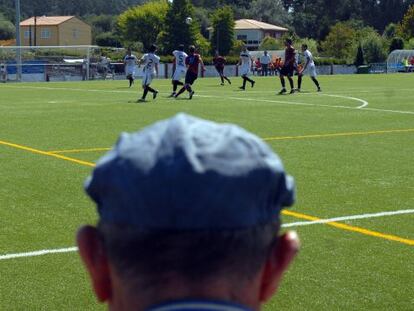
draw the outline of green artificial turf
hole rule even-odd
[[[297,204],[290,210],[299,214],[283,217],[285,224],[304,221],[300,215],[327,218],[414,209],[414,74],[392,75],[344,75],[319,77],[323,93],[316,93],[310,78],[304,78],[302,94],[277,96],[281,84],[276,77],[258,78],[254,88],[249,87],[243,92],[238,89],[241,78],[232,78],[233,85],[220,86],[218,78],[200,79],[194,84],[195,96],[190,102],[185,94],[178,100],[167,98],[172,88],[169,80],[155,80],[153,86],[161,91],[158,98],[142,104],[134,103],[141,94],[138,82],[129,90],[127,81],[109,81],[2,84],[0,90],[0,255],[73,247],[76,229],[83,223],[96,223],[96,210],[83,191],[83,182],[92,170],[88,163],[94,163],[116,140],[120,132],[138,130],[156,121],[184,112],[221,122],[235,123],[267,139],[269,144],[282,158],[288,172],[295,177],[297,184]],[[412,310],[414,303],[412,292],[414,277],[414,215],[410,214],[341,221],[351,227],[343,229],[324,224],[292,227],[301,236],[302,248],[297,259],[286,275],[277,295],[266,305],[265,310]],[[92,295],[89,281],[76,252],[0,260],[0,310],[102,310]],[[51,152],[74,159],[88,162],[83,164],[54,157],[43,152]],[[362,227],[376,236],[355,231]],[[398,241],[387,239],[387,234],[396,237]]]

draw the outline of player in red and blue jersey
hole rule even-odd
[[[204,64],[201,57],[198,53],[194,52],[196,51],[195,46],[191,45],[189,48],[189,54],[186,58],[185,61],[186,67],[187,65],[187,70],[185,78],[185,83],[184,85],[174,97],[176,98],[186,90],[189,92],[189,99],[193,99],[192,98],[195,92],[192,90],[191,86],[195,81],[198,78],[199,64],[201,65],[201,70],[204,71],[205,69]]]
[[[219,53],[217,50],[213,59],[213,63],[217,72],[218,72],[221,80],[221,85],[224,85],[224,80],[226,80],[230,85],[231,83],[230,79],[224,75],[224,69],[226,61],[226,60],[223,56],[219,55]]]

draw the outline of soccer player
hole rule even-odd
[[[317,87],[317,91],[320,92],[321,90],[318,80],[316,78],[317,74],[316,73],[316,69],[312,54],[308,49],[308,46],[304,43],[301,48],[302,51],[305,59],[305,64],[304,64],[302,69],[298,72],[298,86],[297,91],[301,91],[302,78],[304,74],[309,74],[312,80],[316,86]]]
[[[133,85],[134,81],[136,68],[137,58],[136,56],[132,54],[131,48],[128,48],[127,53],[127,54],[124,58],[124,62],[126,78],[129,80],[129,87],[131,87]]]
[[[198,77],[199,63],[201,66],[201,70],[204,71],[205,67],[203,62],[201,56],[197,53],[194,45],[189,46],[189,54],[185,60],[185,63],[187,67],[187,70],[185,78],[185,83],[184,85],[174,97],[176,98],[186,90],[189,92],[189,99],[191,100],[195,92],[192,90],[191,86],[195,81]]]
[[[248,80],[251,84],[251,87],[253,87],[255,83],[256,82],[248,77],[250,73],[253,59],[248,50],[247,47],[244,47],[242,52],[240,54],[240,59],[238,64],[239,66],[241,65],[240,69],[240,73],[243,80],[243,84],[240,88],[240,89],[245,90],[246,83]]]
[[[154,44],[150,46],[149,53],[144,54],[140,60],[140,64],[143,64],[143,74],[142,83],[143,93],[142,97],[137,102],[145,102],[148,92],[151,92],[153,96],[153,99],[155,99],[158,93],[158,91],[150,87],[150,85],[153,79],[155,74],[158,76],[158,66],[160,59],[155,53],[158,47]]]
[[[230,85],[231,83],[230,79],[224,75],[224,66],[226,62],[226,59],[222,56],[220,56],[218,51],[215,52],[215,56],[213,59],[213,63],[215,67],[215,68],[219,75],[221,80],[221,85],[224,85],[224,80],[226,80]]]
[[[177,88],[180,84],[180,86],[184,85],[184,83],[180,81],[182,77],[186,72],[186,68],[185,61],[188,55],[184,52],[184,45],[180,44],[178,48],[178,50],[174,50],[172,54],[174,55],[173,70],[172,85],[173,83],[173,91],[170,97],[174,97],[176,94]]]
[[[284,94],[287,92],[285,86],[285,81],[284,77],[287,77],[291,88],[290,94],[293,94],[295,92],[294,87],[294,83],[292,77],[294,72],[296,61],[296,57],[295,59],[296,52],[293,46],[292,45],[292,40],[290,39],[286,39],[285,42],[286,49],[285,50],[285,59],[283,65],[283,66],[280,71],[280,79],[282,87],[282,90],[278,93],[280,94]]]

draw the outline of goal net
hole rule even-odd
[[[118,78],[124,75],[124,70],[122,60],[125,54],[124,49],[108,48],[103,48],[96,46],[52,46],[20,47],[12,46],[10,47],[0,47],[0,81],[5,82],[19,81],[23,82],[46,81],[72,81],[102,79],[113,79]]]

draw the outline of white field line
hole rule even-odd
[[[313,221],[305,221],[283,224],[282,227],[285,228],[303,226],[320,224],[324,224],[334,222],[346,221],[353,220],[366,219],[397,215],[408,214],[412,214],[414,213],[414,209],[409,209],[407,210],[400,210],[396,211],[382,212],[370,214],[355,215],[339,217],[334,218],[317,220]]]
[[[316,104],[297,102],[271,100],[252,98],[232,97],[234,96],[226,97],[228,99],[240,101],[251,101],[262,102],[275,103],[287,105],[296,105],[305,106],[324,107],[331,108],[348,109],[355,110],[353,109],[381,112],[395,113],[402,114],[413,114],[414,116],[414,111],[406,111],[385,109],[371,108],[364,108],[368,103],[362,99],[340,95],[327,94],[323,93],[323,94],[316,93],[316,95],[323,96],[328,96],[337,97],[359,101],[364,104],[357,107],[352,107],[340,105],[332,105]],[[55,87],[43,87],[25,86],[26,89],[34,89],[55,90],[72,91],[102,93],[116,93],[133,94],[137,94],[137,92],[129,91],[104,90],[96,89],[69,88]],[[223,98],[223,96],[203,95],[195,95],[195,96],[207,98]],[[16,86],[6,86],[6,88],[20,88],[22,87]]]
[[[25,257],[32,257],[45,255],[50,254],[63,253],[74,252],[78,250],[78,248],[76,247],[68,247],[70,248],[52,249],[41,250],[35,251],[22,253],[8,254],[4,255],[0,255],[0,260],[5,260],[18,258]]]
[[[305,221],[297,222],[282,224],[282,228],[298,227],[302,226],[322,224],[333,222],[374,218],[407,214],[414,214],[414,209],[409,209],[407,210],[401,210],[375,213],[371,214],[353,215],[320,220],[314,221]],[[41,256],[51,254],[64,253],[75,252],[79,251],[77,247],[68,247],[70,248],[52,249],[48,249],[28,252],[0,255],[0,261],[26,257],[30,257]]]

